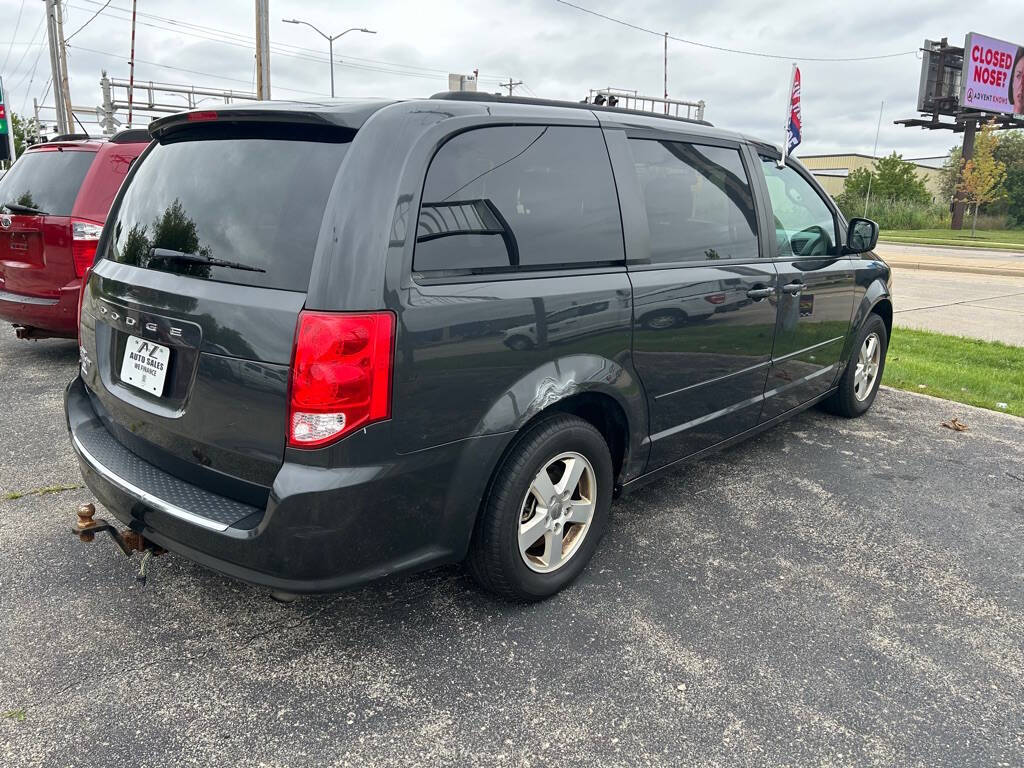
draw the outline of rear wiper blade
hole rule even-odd
[[[158,248],[151,248],[150,253],[150,260],[173,261],[198,264],[265,273],[266,269],[240,263],[168,249]]]
[[[14,202],[8,202],[3,204],[4,207],[13,212],[18,213],[26,213],[36,215],[47,215],[47,212],[40,209]]]

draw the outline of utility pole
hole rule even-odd
[[[63,82],[61,74],[62,70],[63,39],[58,30],[58,20],[59,4],[54,0],[46,0],[46,17],[47,31],[51,68],[51,75],[55,99],[56,116],[58,129],[61,133],[70,133],[70,112],[64,98]]]
[[[523,84],[523,81],[517,81],[513,82],[512,78],[510,76],[508,83],[503,83],[500,87],[504,88],[508,88],[509,93],[508,94],[509,98],[513,95],[513,91],[514,87],[518,86]]]
[[[256,92],[259,100],[271,100],[270,81],[269,21],[269,0],[255,0],[256,24]]]
[[[60,84],[60,90],[64,102],[66,129],[66,133],[74,133],[73,108],[70,92],[70,85],[67,67],[66,48],[63,30],[62,5],[58,0],[55,4],[56,13],[55,28],[59,44]]]
[[[101,127],[105,135],[113,135],[116,130],[116,125],[114,115],[114,109],[112,101],[110,80],[105,69],[102,73],[100,84],[102,96],[102,105],[98,111]],[[128,102],[129,100],[129,114],[131,114],[132,94],[134,84],[133,80],[130,80]]]
[[[134,72],[135,66],[135,47],[136,25],[136,0],[132,1],[131,31],[130,68],[128,98],[128,110],[127,127],[132,128],[133,112]],[[109,85],[105,97],[105,104],[109,93]],[[102,78],[106,79],[105,71]]]
[[[667,76],[667,56],[668,34],[666,31],[664,34],[664,48],[663,71],[663,79],[665,106],[665,114],[667,115],[669,111],[668,103]]]

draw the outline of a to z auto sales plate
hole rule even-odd
[[[163,391],[170,355],[170,348],[139,337],[129,336],[126,341],[125,351],[120,376],[122,381],[159,397]]]

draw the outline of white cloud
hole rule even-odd
[[[329,93],[326,42],[308,28],[280,22],[297,15],[332,34],[352,26],[378,29],[379,35],[351,33],[336,43],[338,95],[415,97],[446,89],[446,72],[480,71],[488,90],[496,90],[499,77],[526,81],[521,94],[578,100],[591,88],[610,85],[658,94],[662,87],[662,39],[599,19],[550,0],[405,3],[392,0],[340,3],[323,0],[271,0],[272,76],[275,98],[312,98]],[[791,57],[861,56],[918,49],[925,37],[958,40],[969,31],[1024,39],[1024,5],[1010,2],[935,0],[926,7],[903,0],[864,0],[856,3],[735,0],[717,3],[670,0],[578,0],[581,5],[658,31],[717,45],[775,53],[788,58],[777,60],[707,50],[677,42],[669,42],[669,93],[675,97],[707,101],[707,117],[715,124],[779,141]],[[799,152],[871,151],[880,101],[886,100],[878,152],[900,151],[909,156],[940,154],[960,139],[947,132],[929,132],[892,125],[894,118],[913,117],[920,63],[914,55],[877,61],[839,63],[802,61],[805,137]],[[165,18],[138,17],[136,78],[219,88],[251,89],[254,75],[252,50],[245,42],[254,32],[252,0],[216,2],[179,1],[140,4],[140,12]],[[120,78],[128,75],[130,0],[113,0],[109,8],[75,36],[69,56],[73,103],[92,107],[100,102],[100,70]],[[5,78],[15,110],[31,109],[31,98],[42,96],[50,73],[46,49],[15,46]],[[94,0],[66,0],[65,33],[69,36],[103,4]],[[28,43],[43,14],[43,2],[27,0],[16,39]],[[9,42],[21,0],[0,0],[0,41]],[[168,19],[206,28],[181,27]]]

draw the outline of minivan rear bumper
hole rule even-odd
[[[393,454],[388,462],[332,469],[285,462],[278,474],[265,510],[247,506],[187,483],[138,458],[114,440],[94,410],[84,383],[78,376],[65,389],[66,420],[84,480],[100,502],[122,523],[164,548],[226,575],[248,582],[297,593],[339,591],[388,576],[461,560],[465,555],[475,518],[488,478],[483,468],[492,464],[509,439],[504,435],[480,437],[406,455]],[[346,439],[367,437],[368,429]]]
[[[57,298],[48,298],[25,295],[0,289],[0,320],[22,327],[44,331],[50,336],[73,338],[77,337],[77,306],[81,283],[79,279],[61,287]]]

